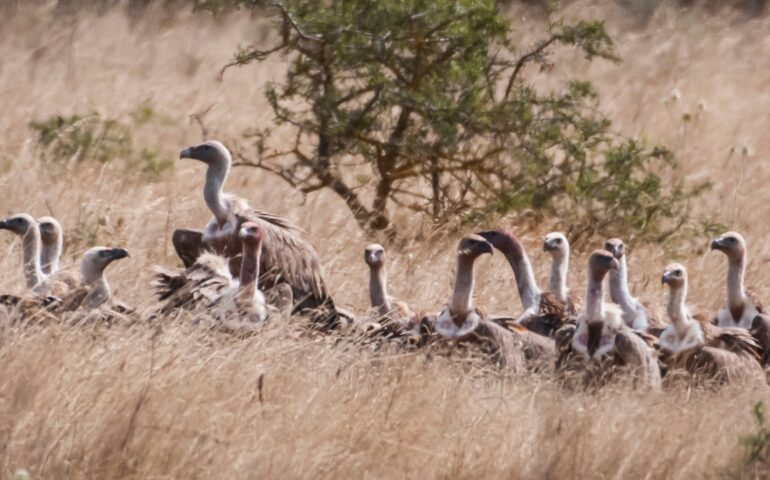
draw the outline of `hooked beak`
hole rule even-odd
[[[661,278],[661,284],[668,284],[668,283],[670,279],[670,272],[664,272],[664,273]]]
[[[110,255],[109,254],[111,262],[112,261],[124,258],[130,257],[130,256],[127,250],[120,248],[114,248],[109,251]]]
[[[180,152],[179,157],[179,159],[192,159],[193,151],[192,147],[188,147]]]
[[[491,255],[493,255],[494,249],[493,245],[487,241],[487,242],[484,243],[482,249],[482,253],[487,253]]]
[[[553,244],[552,244],[550,240],[545,240],[543,246],[543,251],[546,252],[554,250]]]
[[[711,250],[722,250],[724,246],[723,239],[721,238],[717,238],[711,242]]]
[[[9,230],[11,229],[9,224],[8,223],[7,219],[2,219],[4,220],[0,220],[0,229],[5,229]]]

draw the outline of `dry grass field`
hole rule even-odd
[[[76,328],[58,324],[20,328],[3,319],[0,329],[0,478],[12,478],[16,469],[28,469],[31,478],[677,478],[751,477],[762,473],[743,470],[742,437],[755,431],[753,404],[770,398],[770,391],[736,387],[714,392],[676,388],[657,395],[617,386],[594,393],[564,391],[546,375],[515,377],[420,354],[380,355],[343,338],[309,335],[300,324],[270,324],[258,335],[243,340],[192,326],[189,315],[146,325]],[[266,82],[282,77],[280,60],[228,71],[221,83],[216,76],[239,44],[271,41],[264,21],[244,15],[213,20],[202,14],[156,12],[155,18],[132,22],[120,10],[57,16],[47,5],[34,3],[5,13],[0,30],[0,213],[56,214],[66,229],[68,266],[92,243],[128,248],[132,256],[107,272],[116,296],[146,312],[154,306],[149,286],[152,265],[178,265],[169,238],[174,227],[202,225],[210,217],[201,197],[203,170],[200,164],[181,160],[155,180],[120,163],[44,166],[29,122],[51,116],[93,112],[130,123],[135,112],[152,107],[151,119],[133,129],[135,147],[156,149],[162,158],[175,159],[180,149],[201,139],[200,128],[188,117],[203,110],[210,136],[227,141],[272,118],[261,92]],[[675,151],[688,180],[713,179],[715,185],[694,208],[745,234],[750,247],[748,283],[770,302],[770,223],[769,154],[770,86],[770,15],[750,19],[737,11],[661,8],[645,23],[611,1],[575,0],[564,6],[563,16],[604,19],[625,62],[587,64],[566,55],[552,75],[555,81],[573,76],[594,80],[603,96],[603,105],[619,131],[662,142]],[[321,255],[327,282],[340,306],[362,313],[367,306],[366,269],[361,259],[366,240],[337,198],[323,192],[304,199],[274,178],[253,170],[235,169],[227,187],[260,208],[289,217],[304,228]],[[458,236],[431,235],[429,223],[403,215],[419,239],[389,251],[392,292],[421,310],[437,311],[448,296]],[[633,246],[629,252],[632,290],[661,305],[666,295],[658,280],[665,264],[676,259],[690,268],[691,302],[711,312],[723,302],[724,257],[708,252],[705,237],[674,259],[658,246]],[[515,313],[520,307],[507,264],[499,255],[479,261],[476,302],[494,311]],[[549,265],[541,247],[543,234],[560,226],[557,218],[535,225],[524,216],[500,221],[521,234],[531,253],[538,278],[544,283]],[[1,293],[22,290],[20,242],[5,232],[0,237]],[[508,13],[525,42],[536,39],[545,19],[539,9],[514,5]],[[570,284],[583,291],[585,245],[574,255]],[[501,277],[509,289],[496,287]]]

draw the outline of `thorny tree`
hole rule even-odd
[[[588,82],[574,81],[545,94],[529,84],[550,71],[549,53],[559,45],[576,47],[589,60],[597,57],[617,62],[612,42],[601,22],[552,23],[544,39],[522,54],[511,41],[511,26],[492,0],[366,0],[290,1],[269,6],[277,11],[276,24],[281,39],[266,51],[253,46],[239,49],[229,67],[263,60],[276,53],[283,54],[289,63],[284,81],[267,86],[266,94],[275,115],[275,128],[251,133],[257,147],[255,156],[247,157],[240,151],[241,163],[271,171],[305,194],[329,188],[342,198],[360,226],[369,233],[380,230],[396,231],[391,219],[392,204],[431,216],[438,225],[456,217],[469,222],[523,208],[549,209],[566,217],[573,236],[600,231],[643,233],[651,238],[665,238],[687,220],[686,200],[697,192],[676,184],[663,185],[654,171],[675,166],[668,151],[612,134],[609,120],[599,113],[597,94]],[[292,130],[293,144],[286,146],[270,140],[276,128]]]

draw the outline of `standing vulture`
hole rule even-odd
[[[229,260],[231,273],[236,276],[240,269],[238,256],[241,250],[238,233],[243,222],[254,222],[262,233],[261,281],[265,289],[270,289],[277,285],[285,283],[290,285],[295,304],[294,311],[310,313],[322,328],[337,328],[340,319],[321,276],[320,262],[316,251],[303,237],[300,229],[284,218],[250,208],[245,200],[223,193],[223,186],[231,167],[231,155],[227,148],[219,141],[209,141],[202,144],[184,149],[180,154],[180,159],[192,159],[200,161],[207,165],[206,177],[203,194],[206,203],[214,216],[202,232],[189,230],[175,230],[172,240],[178,255],[186,267],[190,267],[204,251],[211,251],[224,256]]]
[[[239,275],[236,279],[231,274],[228,263],[225,258],[209,252],[202,253],[191,266],[180,272],[171,272],[158,269],[153,285],[162,304],[160,312],[166,314],[178,308],[212,310],[214,314],[225,326],[239,328],[245,326],[255,326],[267,319],[268,311],[264,295],[258,288],[258,281],[260,269],[260,259],[263,246],[263,238],[260,225],[253,222],[246,222],[241,225],[239,236],[242,246],[242,256]]]
[[[657,336],[666,326],[654,312],[652,307],[632,296],[628,287],[628,270],[624,242],[620,239],[614,238],[606,241],[605,250],[610,252],[618,260],[619,268],[609,273],[610,299],[620,307],[623,313],[623,321],[631,328],[642,331],[647,331]]]
[[[552,259],[552,265],[549,280],[549,292],[560,302],[566,306],[567,313],[571,315],[576,315],[579,308],[579,299],[570,290],[567,285],[567,280],[569,268],[570,247],[569,242],[565,235],[560,232],[552,232],[546,235],[543,245],[543,250],[551,255]]]
[[[717,325],[723,327],[738,327],[746,329],[750,328],[756,316],[763,313],[763,308],[758,298],[747,290],[744,285],[744,278],[747,261],[747,250],[746,243],[742,236],[735,232],[728,232],[711,242],[711,249],[722,251],[728,258],[727,285],[727,303],[718,313],[714,320]]]
[[[679,368],[699,378],[706,378],[711,380],[730,381],[749,379],[764,383],[764,373],[759,360],[759,346],[748,332],[742,328],[727,327],[723,328],[710,324],[705,316],[693,316],[686,304],[688,281],[687,271],[684,266],[674,263],[665,268],[661,282],[669,286],[669,300],[667,309],[671,322],[663,331],[659,339],[659,345],[669,371]]]
[[[512,325],[524,327],[531,331],[544,336],[552,337],[556,331],[571,320],[572,316],[567,305],[559,301],[552,292],[541,292],[536,283],[531,264],[527,255],[518,239],[512,233],[501,230],[495,230],[478,233],[503,254],[512,268],[524,312],[515,319]],[[511,325],[510,321],[505,324]]]
[[[604,304],[604,294],[603,279],[609,271],[616,271],[619,267],[619,262],[609,251],[597,250],[590,256],[588,264],[588,284],[584,310],[578,315],[577,326],[569,335],[564,335],[560,344],[561,353],[557,365],[572,370],[584,371],[586,383],[601,382],[607,376],[613,375],[618,367],[630,369],[632,374],[646,385],[654,389],[659,389],[661,385],[660,369],[652,347],[649,343],[654,339],[646,333],[630,329],[623,320],[622,312],[616,304]]]

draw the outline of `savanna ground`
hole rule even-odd
[[[757,430],[751,408],[769,392],[738,387],[715,392],[677,389],[656,395],[618,387],[595,393],[566,392],[546,377],[528,376],[512,378],[416,353],[382,357],[344,339],[308,335],[300,325],[269,325],[258,335],[242,340],[191,326],[189,315],[145,325],[75,328],[57,324],[31,328],[3,327],[0,339],[0,476],[9,477],[22,467],[34,478],[336,478],[423,477],[600,478],[752,476],[758,472],[744,469],[743,437]],[[64,160],[50,170],[41,162],[30,122],[56,115],[93,112],[131,124],[135,150],[152,149],[160,159],[175,159],[180,149],[201,139],[201,129],[189,116],[202,111],[209,136],[227,141],[272,119],[261,90],[266,82],[281,79],[280,59],[227,72],[222,82],[216,76],[239,44],[271,40],[265,21],[244,14],[212,20],[208,15],[163,11],[133,21],[118,9],[61,14],[34,2],[6,12],[0,31],[0,185],[3,215],[23,211],[39,216],[53,212],[66,228],[68,266],[93,243],[126,247],[133,255],[107,272],[116,296],[144,311],[153,307],[149,286],[152,265],[177,265],[169,235],[176,226],[201,226],[209,216],[201,197],[203,166],[185,160],[154,177],[118,162],[74,165]],[[749,284],[765,299],[770,298],[766,269],[770,207],[767,122],[770,109],[770,69],[764,60],[770,47],[770,16],[749,17],[734,10],[658,8],[647,21],[614,2],[579,0],[563,5],[560,16],[604,19],[624,61],[621,65],[565,59],[551,75],[556,79],[575,76],[594,80],[603,96],[603,107],[621,132],[662,142],[674,150],[688,180],[712,179],[716,184],[694,208],[745,234],[750,246]],[[227,187],[260,208],[289,217],[303,227],[319,251],[327,281],[339,306],[362,313],[367,307],[366,272],[361,256],[367,241],[337,198],[323,192],[303,199],[278,180],[255,170],[235,169]],[[392,293],[420,309],[436,311],[448,296],[454,263],[453,248],[460,234],[433,233],[429,222],[400,213],[397,220],[410,226],[414,238],[389,250]],[[666,296],[658,281],[664,264],[678,259],[691,269],[691,302],[713,312],[723,299],[724,258],[708,252],[705,237],[674,255],[657,246],[638,246],[629,251],[633,290],[659,304]],[[477,302],[493,311],[515,312],[520,308],[508,267],[499,255],[478,262]],[[539,280],[544,283],[549,263],[540,248],[543,234],[559,227],[558,219],[535,221],[525,213],[499,222],[519,232],[530,250]],[[20,241],[2,234],[0,292],[21,291]],[[537,39],[545,17],[539,7],[512,5],[508,14],[527,42]],[[573,288],[583,289],[586,245],[575,251],[570,275]]]

